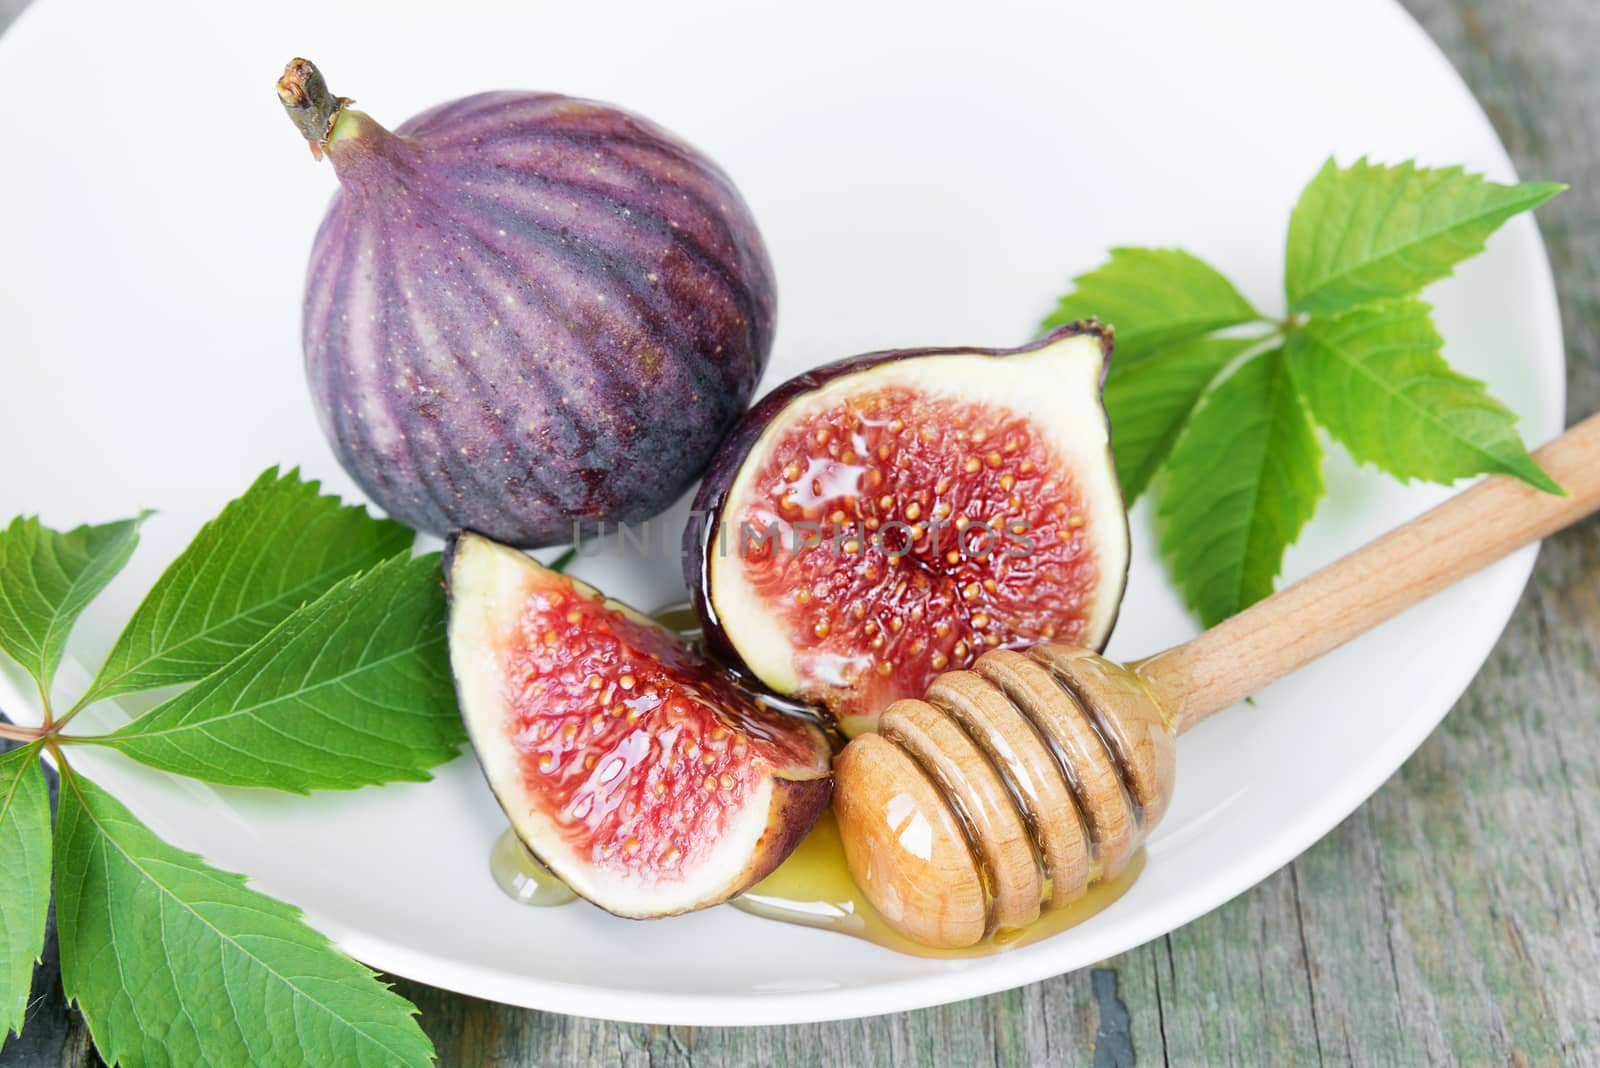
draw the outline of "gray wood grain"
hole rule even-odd
[[[1161,940],[1090,969],[1003,994],[930,1010],[834,1024],[744,1029],[696,1029],[626,1025],[512,1009],[401,981],[447,1065],[1050,1064],[1575,1064],[1600,1064],[1600,668],[1600,522],[1590,522],[1548,541],[1532,581],[1502,641],[1452,715],[1391,782],[1309,853],[1244,896]],[[1571,417],[1600,409],[1600,63],[1600,4],[1593,0],[1402,0],[1463,72],[1525,175],[1569,181],[1573,189],[1539,214],[1558,282],[1568,343]],[[26,1036],[0,1050],[3,1065],[93,1063],[80,1020],[62,1004],[51,960],[40,968]],[[0,27],[27,1],[0,0]]]

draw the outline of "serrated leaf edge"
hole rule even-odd
[[[38,761],[43,742],[35,741],[16,749],[0,754],[0,760],[15,759],[19,765],[18,772],[7,785],[4,794],[0,799],[0,825],[4,825],[11,807],[22,788],[24,778],[31,772],[38,775]],[[26,1018],[26,990],[24,990],[24,1012],[13,1022],[5,1018],[8,1007],[0,1004],[0,1046],[4,1046],[9,1033],[20,1037]],[[39,962],[43,946],[44,932],[40,931],[40,945],[36,947],[32,958],[35,964]],[[25,902],[0,902],[0,910],[9,906],[30,906]],[[51,872],[46,868],[46,894],[49,890]]]
[[[304,603],[266,634],[226,663],[176,696],[157,705],[140,716],[106,735],[73,738],[74,741],[116,748],[132,759],[146,763],[138,754],[122,750],[118,743],[192,730],[202,730],[203,726],[182,724],[153,731],[137,729],[141,723],[152,718],[193,689],[235,669],[236,665],[264,647],[278,643],[283,630],[295,624],[298,615],[342,594],[383,570],[399,568],[436,554],[415,557],[407,550],[341,580],[318,597]],[[398,774],[382,781],[344,784],[322,783],[310,786],[273,785],[269,788],[299,796],[307,796],[315,790],[352,790],[389,782],[424,782],[433,780],[431,769],[420,769],[414,774]],[[207,726],[238,716],[254,714],[256,707],[233,709],[223,715],[205,718],[202,725]],[[163,764],[149,764],[161,770],[224,785],[236,785],[197,773],[180,772]],[[360,671],[365,672],[378,665],[416,653],[414,648],[363,665]],[[461,750],[458,742],[434,767],[453,759]],[[318,688],[336,685],[347,676],[340,676],[319,682]],[[252,753],[256,759],[266,762],[269,758]]]
[[[341,509],[347,508],[362,512],[373,522],[386,522],[372,517],[363,506],[347,504],[336,494],[321,492],[322,480],[304,478],[298,465],[282,473],[278,465],[272,465],[262,472],[242,494],[225,504],[222,510],[205,522],[186,546],[157,578],[133,612],[112,645],[105,661],[88,689],[73,708],[81,708],[105,698],[162,686],[117,690],[117,684],[156,662],[167,658],[182,647],[204,640],[243,616],[219,621],[174,645],[156,652],[108,677],[102,673],[129,636],[130,630],[173,569],[203,537],[221,521],[228,510],[262,487],[293,481],[296,486],[307,491],[311,502],[332,502]],[[323,573],[305,585],[319,585],[324,593],[330,588]],[[276,605],[284,599],[280,597],[256,607],[256,611]],[[291,612],[311,602],[303,599]],[[249,650],[247,646],[235,655],[242,655]],[[192,680],[191,685],[203,681],[203,677]]]
[[[337,1013],[323,1007],[319,1000],[303,991],[296,984],[172,892],[119,843],[86,800],[75,773],[68,765],[62,764],[61,782],[72,789],[78,809],[94,824],[98,838],[115,849],[151,886],[244,957],[248,958],[291,990],[306,1004],[322,1008],[324,1016],[396,1056],[396,1063],[404,1063],[400,1053],[361,1030]],[[286,910],[287,918],[313,934],[319,947],[349,960],[379,986],[392,993],[392,984],[384,983],[376,972],[345,954],[324,934],[305,922],[303,911],[291,903],[253,889],[247,876],[210,865],[202,856],[172,845],[129,812],[129,816],[185,859],[230,883],[242,892],[262,898]],[[76,1005],[90,1024],[91,1038],[95,1031],[94,1021],[98,1013],[97,1007],[84,1004],[74,991],[66,989],[67,981],[63,972],[63,993]],[[420,1009],[413,1003],[397,994],[396,998],[407,1007],[412,1018],[420,1017]],[[432,1055],[437,1056],[431,1038],[418,1028]],[[108,1050],[114,1061],[122,1056],[119,1051]],[[114,800],[114,795],[96,786]]]
[[[1414,306],[1422,314],[1430,331],[1434,349],[1450,370],[1472,385],[1482,388],[1484,400],[1516,421],[1515,413],[1487,391],[1487,383],[1459,371],[1443,357],[1444,340],[1432,318],[1433,306],[1412,296],[1383,301],[1375,301],[1352,307],[1336,314],[1315,316],[1313,322],[1330,324],[1349,316]],[[1458,437],[1429,412],[1419,411],[1418,416],[1458,441],[1486,461],[1479,474],[1497,474],[1517,479],[1534,488],[1553,495],[1566,496],[1566,491],[1547,474],[1523,445],[1523,452],[1530,470],[1526,473],[1518,471],[1475,443]],[[1367,365],[1341,359],[1342,364],[1374,385],[1378,391],[1398,398],[1403,394],[1387,380],[1373,373]],[[1349,452],[1349,448],[1338,435],[1318,418],[1314,407],[1305,401],[1305,385],[1297,379],[1294,359],[1288,361],[1290,376],[1313,422]],[[1425,476],[1397,474],[1374,460],[1355,458],[1360,466],[1370,466],[1404,485],[1419,481],[1436,484],[1447,484]],[[1333,349],[1308,328],[1295,331],[1289,340],[1290,346],[1304,346],[1327,352]],[[1531,477],[1535,471],[1540,478]]]
[[[1457,164],[1444,167],[1419,167],[1414,159],[1394,164],[1374,163],[1365,154],[1348,168],[1339,168],[1335,156],[1330,156],[1305,188],[1291,213],[1289,231],[1292,236],[1295,218],[1300,215],[1305,193],[1326,174],[1370,170],[1400,171],[1413,174],[1421,172],[1478,179],[1485,184],[1507,190],[1527,189],[1532,195],[1527,201],[1512,209],[1507,219],[1535,209],[1566,190],[1567,184],[1546,182],[1520,182],[1509,184],[1492,181],[1482,173],[1467,171],[1464,165]],[[1315,286],[1296,296],[1290,287],[1291,279],[1287,266],[1289,260],[1286,255],[1285,292],[1291,312],[1325,315],[1334,314],[1385,301],[1362,300],[1337,307],[1310,307],[1307,302],[1319,292],[1357,273],[1358,268],[1348,268],[1343,273],[1318,280]],[[1426,286],[1454,275],[1456,266],[1450,266],[1442,275],[1401,295],[1387,299],[1403,299],[1421,292]],[[1503,206],[1497,210],[1455,221],[1454,226],[1462,226],[1503,210]],[[1443,230],[1417,237],[1408,244],[1415,245],[1441,237]],[[1384,254],[1390,256],[1398,254],[1406,245]],[[1464,258],[1471,258],[1484,251],[1481,247]]]

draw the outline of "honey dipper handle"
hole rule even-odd
[[[1538,462],[1566,491],[1567,497],[1546,494],[1508,476],[1492,476],[1426,513],[1188,641],[1131,666],[1174,717],[1174,727],[1179,733],[1516,549],[1570,525],[1600,509],[1600,413],[1576,425],[1534,454]]]

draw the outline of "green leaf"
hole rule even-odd
[[[1482,383],[1453,371],[1440,354],[1443,343],[1432,322],[1428,306],[1414,299],[1360,308],[1335,317],[1313,318],[1288,343],[1294,380],[1318,422],[1360,462],[1368,462],[1403,480],[1417,478],[1444,483],[1488,471],[1510,475],[1548,492],[1562,492],[1529,455],[1514,428],[1515,415],[1488,395]]]
[[[1285,351],[1275,349],[1248,361],[1209,394],[1172,451],[1159,511],[1161,549],[1190,609],[1209,627],[1271,593],[1287,546],[1295,541],[1323,493],[1320,445],[1292,382]]]
[[[454,697],[446,644],[444,592],[439,580],[437,553],[411,559],[396,557],[360,576],[346,580],[290,616],[234,662],[111,734],[97,739],[152,767],[217,783],[304,792],[314,789],[346,789],[392,781],[424,781],[430,768],[454,756],[464,738]]]
[[[138,529],[148,512],[136,518],[95,526],[81,526],[63,534],[41,525],[36,517],[14,519],[0,535],[0,648],[20,663],[38,683],[41,694],[47,694],[73,626],[82,611],[124,566],[137,544]]]
[[[50,893],[51,851],[51,821],[47,786],[39,765],[39,747],[37,743],[0,755],[0,953],[0,1045],[9,1031],[21,1034],[35,963],[42,952]]]
[[[162,840],[110,795],[76,773],[66,772],[60,787],[55,849],[56,916],[64,991],[80,1006],[102,1058],[132,1068],[150,1065],[375,1065],[430,1065],[434,1049],[414,1019],[415,1008],[305,924],[296,908],[246,888],[243,877],[220,871]]]
[[[1543,203],[1566,187],[1555,183],[1496,184],[1458,168],[1422,169],[1409,162],[1393,167],[1360,162],[1341,170],[1331,158],[1303,192],[1290,220],[1285,288],[1294,311],[1321,314],[1340,311],[1360,304],[1412,295],[1429,283],[1449,275],[1456,264],[1482,251],[1487,238],[1510,217]]]
[[[316,598],[339,581],[408,549],[415,535],[399,523],[371,518],[362,507],[341,505],[337,497],[318,494],[318,483],[302,481],[296,470],[280,477],[275,467],[263,473],[249,489],[210,521],[157,581],[119,637],[83,703],[110,696],[195,681],[211,673],[248,648],[301,605]]]
[[[1113,361],[1105,387],[1104,398],[1112,426],[1113,452],[1124,498],[1130,507],[1166,460],[1173,446],[1208,387],[1229,363],[1259,342],[1259,338],[1206,337],[1163,348],[1141,360],[1131,362]]]
[[[1181,250],[1126,247],[1113,249],[1110,261],[1095,270],[1074,279],[1074,287],[1042,323],[1043,330],[1093,316],[1115,328],[1115,354],[1112,362],[1138,360],[1159,346],[1194,339],[1219,329],[1258,320],[1262,317],[1223,275],[1197,258]]]

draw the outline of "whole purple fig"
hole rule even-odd
[[[410,526],[439,535],[466,528],[523,548],[563,543],[606,522],[640,522],[665,509],[699,477],[725,433],[744,410],[766,363],[774,330],[775,290],[770,262],[750,212],[725,174],[701,154],[645,119],[602,104],[547,93],[487,92],[433,107],[390,131],[330,92],[313,64],[296,58],[278,83],[280,99],[318,157],[328,156],[341,184],[314,239],[303,311],[304,363],[323,429],[343,466],[378,505]]]

